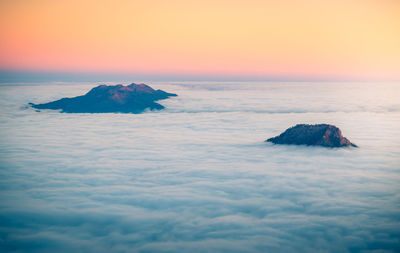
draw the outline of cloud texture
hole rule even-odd
[[[179,97],[161,101],[167,110],[136,115],[128,114],[66,114],[50,111],[37,112],[24,106],[29,102],[44,102],[66,96],[76,96],[90,89],[94,85],[54,84],[0,86],[0,250],[14,252],[310,252],[397,252],[400,248],[400,142],[398,131],[400,124],[400,90],[398,84],[262,83],[166,83],[154,83],[153,87],[176,93]],[[338,126],[348,138],[361,148],[335,149],[273,145],[262,141],[297,123],[330,123]]]

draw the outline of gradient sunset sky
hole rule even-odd
[[[290,77],[348,79],[400,79],[400,1],[396,0],[273,0],[218,0],[187,1],[175,0],[130,0],[0,0],[0,70],[27,71],[103,72],[110,73],[137,73],[153,75],[169,75],[239,77]]]

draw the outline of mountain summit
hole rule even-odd
[[[133,83],[126,86],[120,84],[118,85],[100,85],[92,89],[84,95],[71,98],[64,98],[52,102],[41,104],[30,104],[33,108],[40,109],[61,109],[62,112],[71,113],[142,113],[145,109],[156,110],[161,110],[165,107],[155,102],[156,101],[168,98],[172,96],[178,96],[175,94],[166,92],[162,90],[156,90],[145,84],[137,84]]]
[[[271,142],[275,144],[283,144],[306,145],[313,146],[336,147],[342,147],[349,146],[358,147],[352,143],[346,138],[342,136],[340,129],[333,125],[325,124],[318,124],[314,125],[304,124],[299,124],[295,126],[288,129],[284,132],[278,136],[271,138],[267,139],[266,142]]]

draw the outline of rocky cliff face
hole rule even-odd
[[[271,142],[277,144],[283,144],[306,145],[314,146],[335,147],[344,147],[349,146],[358,147],[352,143],[346,138],[342,136],[340,129],[335,126],[326,124],[309,125],[307,124],[299,124],[295,126],[288,129],[280,135],[266,140],[267,142]]]
[[[164,109],[163,106],[155,102],[155,101],[178,95],[159,90],[153,90],[150,86],[143,84],[137,84],[133,83],[127,86],[121,85],[108,86],[103,84],[92,89],[85,95],[72,98],[63,98],[59,100],[42,104],[30,104],[33,108],[40,109],[61,109],[62,112],[71,113],[109,113],[113,112],[124,113],[142,113],[145,109],[156,110]]]

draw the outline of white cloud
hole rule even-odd
[[[391,97],[399,92],[397,85],[382,91],[375,85],[343,84],[342,89],[324,84],[254,84],[246,86],[239,84],[224,84],[180,85],[159,83],[152,86],[171,92],[178,93],[179,97],[162,101],[167,110],[136,115],[128,114],[67,114],[49,111],[36,112],[22,106],[28,102],[44,102],[62,97],[79,95],[90,89],[90,85],[0,87],[0,250],[21,252],[205,252],[352,252],[371,251],[394,252],[400,246],[399,175],[400,143],[398,133],[400,117],[397,100]],[[296,123],[331,123],[341,128],[345,136],[358,145],[360,149],[332,149],[297,146],[281,146],[264,143],[265,139],[275,136]],[[353,94],[366,87],[371,90],[354,100]],[[379,94],[376,103],[370,103],[371,94]]]

